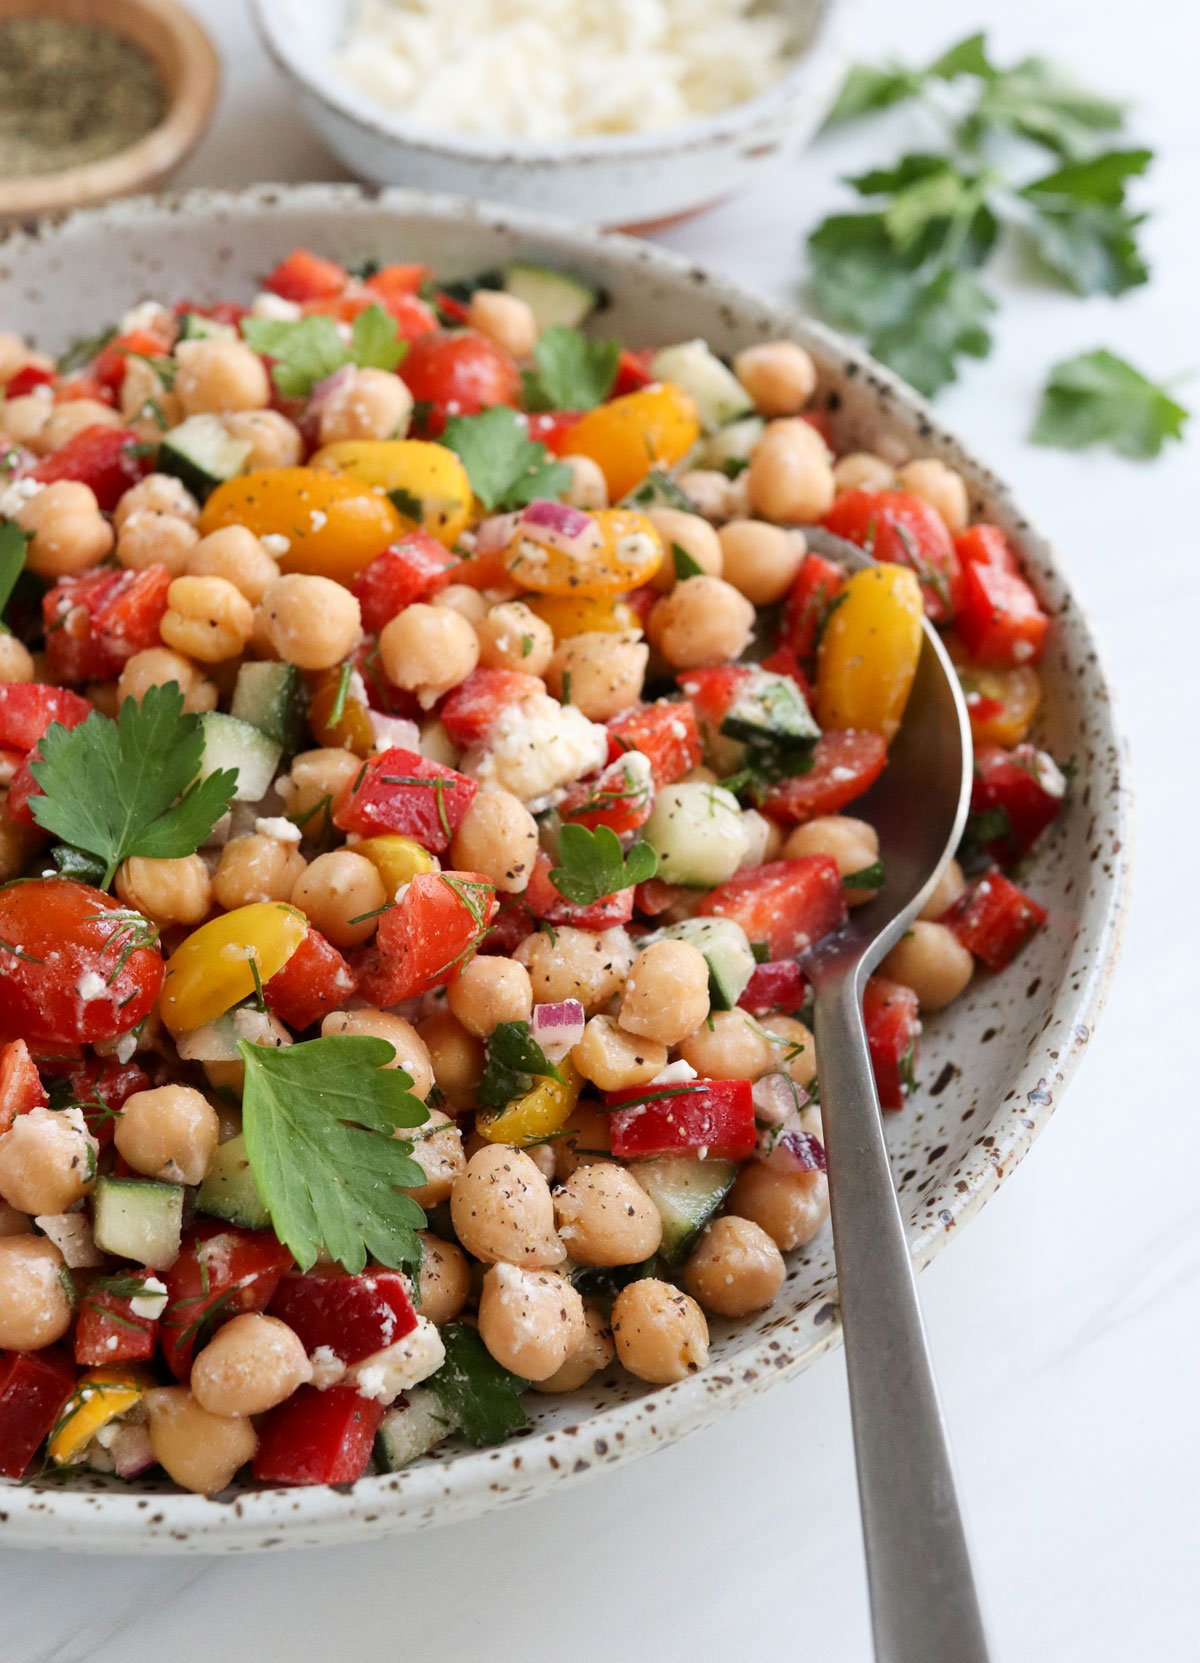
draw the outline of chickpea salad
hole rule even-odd
[[[705,1367],[711,1321],[750,1318],[780,1294],[787,1254],[814,1239],[828,1217],[820,1096],[802,956],[884,884],[878,838],[863,804],[902,720],[927,616],[943,630],[972,713],[976,778],[967,837],[931,902],[867,987],[865,1016],[882,1106],[899,1111],[914,1088],[921,1021],[1012,960],[1047,916],[1011,875],[1064,805],[1064,772],[1027,737],[1042,695],[1038,664],[1051,625],[1000,528],[971,522],[965,482],[940,460],[839,452],[812,359],[791,341],[762,342],[726,363],[698,339],[647,351],[604,337],[602,297],[575,276],[528,264],[449,283],[421,264],[345,266],[299,249],[282,260],[249,305],[146,302],[57,361],[0,334],[0,1467],[9,1480],[99,1472],[132,1482],[159,1469],[184,1490],[216,1496],[239,1476],[262,1485],[337,1484],[406,1465],[451,1436],[493,1444],[527,1427],[526,1393],[567,1393],[617,1366],[653,1386]],[[877,564],[853,574],[805,547],[814,523],[871,552]]]

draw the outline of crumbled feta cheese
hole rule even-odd
[[[670,1063],[649,1081],[651,1086],[662,1086],[686,1083],[698,1077],[696,1069],[685,1060],[679,1059]]]
[[[259,539],[264,549],[274,557],[281,557],[289,552],[291,545],[291,541],[285,534],[272,532],[264,534]]]
[[[22,478],[11,481],[0,492],[0,518],[9,519],[16,519],[22,507],[45,487],[43,483],[31,478]]]
[[[264,1012],[252,1007],[242,1007],[232,1011],[232,1026],[237,1037],[251,1043],[279,1047],[290,1042],[285,1030],[281,1028],[270,1012]]]
[[[168,1298],[168,1291],[165,1284],[156,1276],[148,1276],[142,1285],[141,1292],[130,1299],[130,1310],[133,1315],[148,1320],[157,1320],[165,1309]]]
[[[123,1065],[127,1064],[137,1051],[139,1036],[137,1030],[131,1030],[118,1036],[113,1046],[113,1054],[118,1062]]]
[[[465,769],[484,785],[496,785],[514,794],[536,813],[553,802],[555,791],[604,766],[608,752],[608,729],[587,719],[577,707],[561,705],[547,694],[537,693],[503,711],[492,728],[487,746],[473,751],[464,760]]]
[[[312,1384],[319,1390],[324,1390],[342,1380],[346,1372],[346,1364],[328,1345],[320,1345],[315,1348],[309,1359],[312,1369]]]
[[[87,971],[80,978],[76,987],[77,996],[82,1003],[96,1002],[110,996],[110,990],[104,978],[94,971]]]
[[[145,300],[124,313],[119,323],[118,332],[124,334],[140,331],[153,331],[170,318],[173,324],[172,316],[168,308],[159,302],[152,300]]]
[[[362,1396],[389,1404],[404,1390],[418,1384],[439,1368],[445,1359],[445,1350],[438,1328],[425,1317],[417,1317],[417,1328],[400,1340],[356,1363],[346,1371],[346,1383],[355,1385]]]
[[[310,512],[310,527],[312,532],[316,533],[323,529],[327,522],[327,514],[323,511],[319,509],[312,509]]]
[[[269,291],[262,291],[255,295],[250,308],[252,316],[273,321],[296,321],[304,315],[301,305]]]
[[[282,843],[299,845],[302,840],[302,829],[293,822],[281,816],[256,817],[254,827],[256,833]]]

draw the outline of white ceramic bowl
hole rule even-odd
[[[808,346],[820,369],[820,397],[846,446],[941,456],[965,473],[975,510],[1001,525],[1021,548],[1028,572],[1057,619],[1043,668],[1047,697],[1039,736],[1059,757],[1074,756],[1077,772],[1068,809],[1033,862],[1027,884],[1050,911],[1049,924],[1004,976],[982,976],[948,1014],[928,1022],[920,1065],[921,1088],[903,1113],[888,1117],[888,1135],[914,1259],[922,1266],[953,1238],[1021,1159],[1062,1094],[1099,1013],[1119,941],[1127,887],[1127,791],[1108,689],[1090,632],[1045,541],[1024,519],[1008,491],[940,426],[926,404],[835,334],[639,243],[580,232],[531,216],[394,191],[370,196],[350,187],[312,186],[131,201],[75,215],[57,226],[0,237],[1,326],[27,333],[54,351],[145,297],[212,299],[251,294],[260,275],[297,244],[350,261],[371,257],[429,261],[450,277],[493,267],[519,255],[573,268],[602,285],[610,300],[598,323],[632,344],[655,344],[700,335],[724,353],[765,338],[788,335]],[[115,1485],[76,1490],[53,1483],[0,1486],[0,1544],[146,1552],[251,1550],[340,1540],[430,1526],[515,1502],[637,1456],[703,1426],[747,1398],[797,1372],[839,1338],[832,1248],[827,1233],[791,1259],[785,1288],[773,1308],[744,1324],[715,1323],[710,1367],[679,1385],[650,1391],[613,1368],[567,1400],[532,1396],[530,1433],[493,1451],[452,1446],[398,1475],[364,1479],[349,1489],[243,1490],[225,1501]]]
[[[769,90],[720,114],[654,133],[583,138],[550,143],[490,140],[428,129],[378,105],[334,74],[329,61],[342,36],[351,0],[252,0],[252,8],[266,49],[296,90],[302,112],[352,172],[374,182],[453,192],[606,225],[644,225],[685,214],[737,192],[762,168],[802,149],[822,121],[836,93],[846,63],[841,16],[847,0],[776,0],[793,20],[796,64]]]

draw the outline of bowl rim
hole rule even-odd
[[[527,211],[401,188],[367,189],[351,185],[302,185],[165,193],[78,210],[32,230],[0,230],[4,260],[19,259],[22,246],[68,243],[74,234],[114,228],[135,236],[139,225],[185,218],[213,221],[226,237],[237,220],[298,211],[327,213],[333,221],[363,209],[519,234],[543,252],[575,259],[617,257],[623,265],[678,283],[698,284],[735,314],[752,310],[785,334],[810,341],[913,421],[929,449],[947,454],[994,493],[1000,517],[1017,527],[1025,558],[1043,582],[1063,594],[1077,661],[1087,660],[1102,689],[1095,714],[1110,773],[1115,844],[1075,935],[1049,1016],[987,1128],[993,1135],[956,1169],[957,1183],[908,1235],[914,1264],[923,1269],[1010,1175],[1047,1122],[1079,1061],[1107,995],[1124,932],[1131,884],[1132,794],[1126,748],[1120,737],[1111,690],[1089,623],[1043,535],[1024,517],[1009,491],[966,449],[925,400],[855,345],[818,322],[649,243]],[[239,1492],[231,1503],[171,1493],[57,1492],[0,1482],[0,1545],[112,1551],[252,1551],[355,1539],[465,1518],[635,1458],[704,1427],[738,1403],[801,1371],[841,1338],[834,1284],[795,1308],[773,1331],[686,1380],[584,1417],[578,1427],[533,1432],[498,1449],[455,1453],[450,1464],[431,1460],[396,1474],[367,1477],[346,1488],[273,1489]],[[521,1471],[514,1480],[501,1463],[517,1452]],[[790,1354],[780,1343],[791,1336],[800,1342]]]
[[[276,67],[330,110],[376,138],[415,152],[484,165],[531,165],[542,169],[618,161],[659,160],[727,143],[784,120],[811,84],[831,86],[845,62],[845,13],[856,0],[817,0],[819,9],[813,36],[792,67],[765,91],[710,115],[649,132],[582,136],[558,140],[536,140],[466,135],[425,126],[387,110],[340,79],[327,64],[315,68],[298,50],[280,15],[281,0],[249,0],[250,10],[263,45]]]

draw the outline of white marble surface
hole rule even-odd
[[[1076,301],[1006,284],[997,352],[943,402],[949,417],[1010,478],[1059,543],[1106,650],[1133,750],[1139,798],[1139,853],[1133,923],[1108,1010],[1070,1094],[1028,1161],[921,1284],[1000,1661],[1191,1663],[1200,1653],[1197,1510],[1200,1263],[1200,1122],[1184,1036],[1195,1017],[1192,956],[1200,918],[1193,843],[1199,814],[1193,684],[1200,589],[1195,512],[1197,444],[1152,468],[1032,449],[1023,440],[1042,373],[1052,358],[1103,343],[1168,376],[1197,368],[1195,182],[1200,166],[1195,13],[1172,0],[1100,8],[1091,0],[1015,0],[967,10],[950,0],[907,6],[862,0],[863,48],[928,56],[991,14],[998,52],[1057,51],[1091,81],[1137,99],[1141,129],[1162,155],[1147,185],[1154,284],[1120,303]],[[485,1656],[535,1663],[708,1655],[856,1663],[870,1655],[842,1359],[838,1353],[718,1427],[645,1463],[528,1508],[419,1538],[241,1562],[0,1556],[0,1654],[6,1663],[159,1663],[163,1657],[285,1663],[298,1656],[375,1663],[432,1656],[449,1663]],[[336,164],[304,130],[259,52],[240,0],[193,0],[230,66],[219,121],[182,183],[339,177]],[[795,286],[800,232],[835,200],[835,173],[885,154],[883,135],[829,145],[748,196],[669,234],[671,244],[777,294]]]

